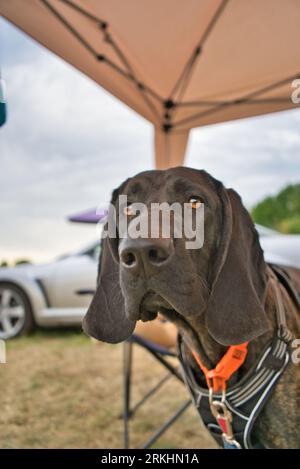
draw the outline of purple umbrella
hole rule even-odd
[[[68,220],[72,222],[85,223],[95,224],[99,222],[102,223],[105,219],[107,215],[107,209],[98,209],[94,208],[86,211],[75,214],[68,217]]]

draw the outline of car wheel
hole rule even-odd
[[[0,282],[0,339],[8,339],[29,333],[32,329],[34,325],[34,321],[31,306],[29,301],[22,289],[13,284],[4,282]]]

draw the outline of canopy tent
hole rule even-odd
[[[300,77],[300,3],[296,0],[204,0],[142,0],[0,0],[0,13],[6,18],[49,49],[80,70],[153,124],[155,131],[155,145],[156,167],[163,168],[183,163],[190,128],[246,117],[259,115],[297,107],[291,102],[292,80]]]

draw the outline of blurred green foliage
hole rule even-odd
[[[282,190],[275,196],[271,197],[267,197],[262,201],[252,208],[251,214],[253,219],[256,223],[278,230],[283,233],[296,234],[300,233],[300,183],[292,185],[289,185]]]
[[[28,259],[24,258],[25,259],[18,259],[12,262],[10,262],[4,259],[0,260],[0,268],[12,267],[21,265],[26,264],[32,264],[32,261]]]
[[[29,259],[23,258],[25,259],[17,259],[15,262],[15,266],[26,264],[32,264],[32,263]]]

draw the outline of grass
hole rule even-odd
[[[7,364],[0,366],[1,411],[0,416],[0,448],[122,448],[122,349],[122,345],[94,344],[78,330],[55,330],[51,331],[39,331],[30,336],[7,342]],[[137,447],[174,411],[187,399],[188,395],[183,385],[171,378],[158,393],[141,408],[131,423],[132,435],[132,446]],[[201,425],[195,410],[191,407],[156,443],[156,448],[210,448],[215,446]],[[134,375],[133,402],[137,399],[166,372],[154,361],[152,357],[140,348],[135,346],[134,355]]]

